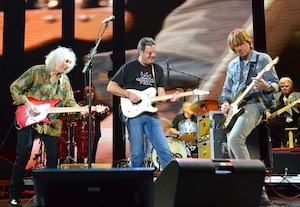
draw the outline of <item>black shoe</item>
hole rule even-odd
[[[19,199],[10,199],[9,202],[8,207],[22,207],[21,203]]]

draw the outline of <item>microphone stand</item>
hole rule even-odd
[[[92,110],[91,112],[92,104],[92,97],[91,93],[92,81],[92,64],[91,62],[97,52],[98,46],[99,46],[102,39],[104,33],[108,27],[108,25],[109,21],[107,21],[104,29],[98,40],[96,41],[96,45],[92,48],[90,53],[88,57],[84,67],[82,71],[82,73],[86,73],[87,70],[88,72],[88,83],[89,89],[88,94],[88,103],[89,113],[88,118],[89,122],[88,139],[88,168],[91,168],[92,148],[92,124]]]
[[[200,81],[202,80],[206,81],[208,80],[199,76],[194,75],[184,72],[173,69],[169,67],[167,67],[167,71],[172,71],[188,76],[192,77],[196,79],[197,79],[198,85],[199,88],[200,86]],[[200,95],[198,95],[198,107],[197,112],[198,112],[197,114],[199,117],[200,113]]]
[[[197,140],[198,154],[198,158],[200,158],[200,149],[198,144],[200,141],[200,128],[199,124],[200,120],[199,121],[200,111],[200,96],[198,93],[197,98],[197,106],[198,104],[197,109],[197,136],[198,134]],[[192,77],[196,79],[197,79],[197,85],[199,86],[197,86],[199,89],[200,85],[200,81],[202,80],[207,81],[207,79],[205,79],[199,76],[189,74],[185,72],[184,72],[169,68],[168,63],[169,59],[167,59],[167,64],[168,78],[169,76],[169,71],[173,71],[184,75]]]
[[[267,130],[267,134],[268,144],[267,143],[268,151],[269,160],[270,164],[269,162],[270,166],[270,171],[273,172],[274,168],[274,161],[273,157],[272,144],[272,139],[270,134],[270,130],[269,121],[266,117],[266,122],[265,126]]]

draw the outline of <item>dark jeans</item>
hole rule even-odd
[[[34,139],[37,133],[36,130],[31,127],[27,127],[19,130],[18,135],[16,151],[17,154],[13,168],[11,183],[9,193],[9,198],[19,198],[22,192],[22,189],[24,184],[23,177],[25,173],[25,168],[30,158],[31,153]],[[58,139],[59,138],[43,134],[39,135],[42,141],[44,142],[46,151],[46,157],[47,161],[46,166],[48,168],[57,168],[58,160],[58,155],[57,151],[58,147]]]

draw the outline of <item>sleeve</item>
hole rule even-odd
[[[124,86],[125,84],[124,79],[125,81],[125,77],[123,77],[127,74],[125,73],[126,65],[128,64],[125,64],[120,67],[120,68],[115,74],[112,78],[111,80],[117,83],[121,86]]]
[[[33,67],[32,67],[25,72],[10,85],[10,92],[13,100],[13,104],[16,105],[21,105],[25,103],[28,100],[25,94],[27,89],[28,89],[32,86],[34,79],[34,72]]]
[[[155,71],[157,87],[161,87],[165,88],[166,84],[164,75],[162,67],[157,64],[155,64],[156,71],[155,69]]]
[[[233,86],[232,73],[231,71],[230,73],[231,64],[231,63],[228,65],[227,72],[224,84],[222,90],[221,96],[219,96],[219,102],[222,103],[225,101],[231,102],[232,100],[232,95],[231,91]]]
[[[62,87],[65,89],[65,97],[62,98],[65,100],[63,106],[69,107],[73,107],[77,106],[78,107],[80,106],[76,101],[74,97],[74,95],[71,84],[69,78],[65,75],[64,75],[65,77],[63,83],[64,83]]]

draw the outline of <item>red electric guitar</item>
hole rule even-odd
[[[36,105],[40,113],[39,115],[35,116],[31,116],[28,111],[25,105],[21,105],[17,107],[16,112],[16,121],[20,128],[26,127],[40,122],[41,122],[49,124],[51,123],[49,119],[48,118],[48,114],[55,113],[64,113],[75,112],[79,112],[83,111],[86,107],[55,107],[58,102],[59,104],[60,100],[60,99],[49,100],[43,101],[28,97],[29,101]],[[110,109],[106,106],[98,105],[96,106],[92,106],[91,110],[100,113],[106,112]]]

